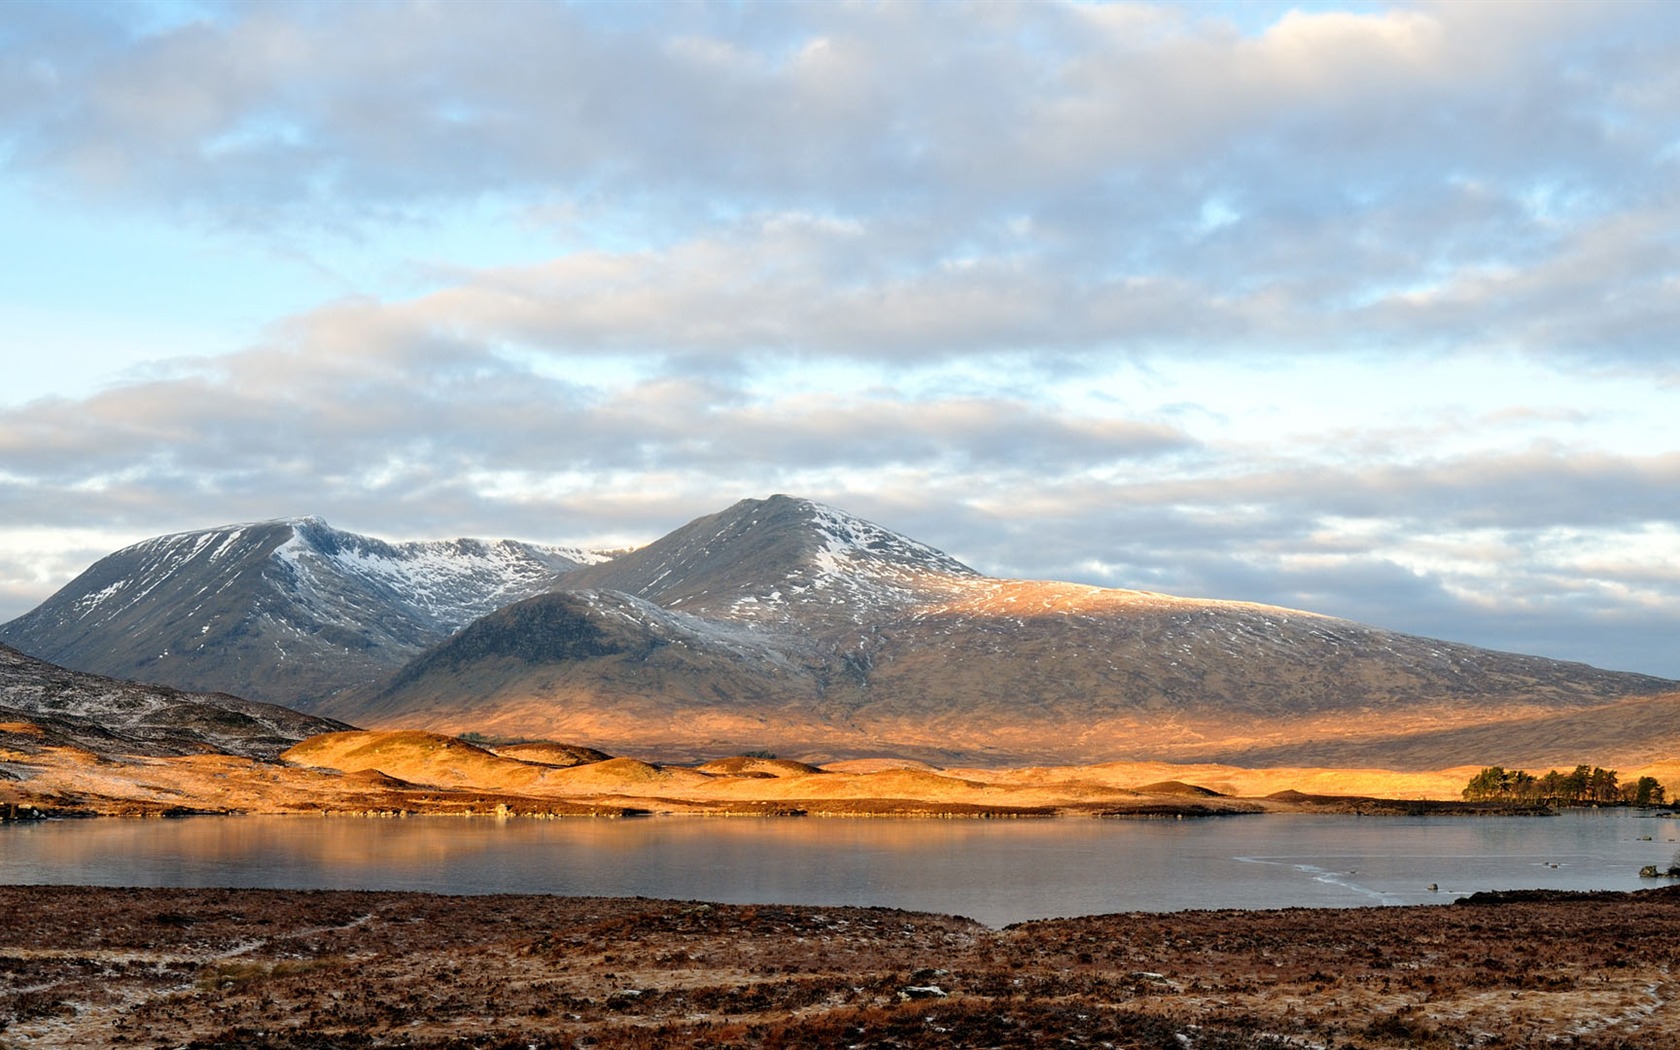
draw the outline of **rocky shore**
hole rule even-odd
[[[1116,915],[1032,922],[997,930],[961,918],[882,909],[715,905],[696,902],[520,896],[447,897],[411,893],[0,887],[0,1047],[419,1047],[991,1047],[1106,1046],[1155,1050],[1279,1050],[1286,1047],[1642,1048],[1679,1045],[1680,886],[1623,894],[1503,893],[1433,907]]]

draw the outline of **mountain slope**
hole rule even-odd
[[[347,694],[330,707],[334,714],[357,723],[564,737],[612,751],[680,758],[748,748],[830,756],[894,753],[936,761],[995,764],[1150,758],[1190,759],[1282,748],[1329,734],[1365,739],[1367,756],[1415,736],[1590,709],[1675,688],[1664,680],[1414,637],[1295,610],[1146,593],[983,577],[940,552],[819,504],[777,496],[700,519],[646,548],[564,577],[558,591],[481,620],[410,664],[385,689]]]
[[[71,671],[0,645],[0,733],[9,747],[74,746],[99,754],[179,755],[218,752],[269,759],[309,736],[348,729],[345,724],[223,694],[196,694]]]
[[[1237,749],[1214,759],[1246,767],[1291,766],[1422,769],[1435,765],[1551,769],[1567,769],[1584,762],[1624,770],[1672,764],[1680,751],[1680,691],[1651,696],[1641,696],[1598,707],[1520,715],[1496,722],[1414,732],[1402,737],[1332,733],[1326,725],[1319,733],[1305,732],[1287,742],[1264,747]]]
[[[472,540],[394,544],[333,529],[317,518],[302,518],[231,526],[150,539],[103,558],[40,606],[0,628],[0,640],[41,658],[89,672],[240,695],[304,706],[348,687],[381,679],[418,652],[480,616],[549,587],[560,575],[599,557],[580,550]]]
[[[423,725],[557,739],[657,740],[661,748],[678,738],[703,745],[714,738],[729,748],[732,732],[746,725],[760,741],[769,727],[776,727],[779,738],[804,732],[814,718],[814,661],[795,638],[771,634],[746,626],[708,621],[618,592],[566,591],[531,598],[482,618],[405,666],[386,688],[368,695],[353,694],[333,704],[334,710],[383,725]]]

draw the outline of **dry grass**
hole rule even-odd
[[[1285,791],[1305,796],[1455,801],[1476,766],[1415,773],[1372,769],[1247,769],[1225,765],[1137,762],[1010,769],[938,769],[903,761],[841,762],[822,769],[796,761],[738,756],[691,766],[661,765],[623,757],[563,766],[547,760],[567,753],[563,745],[522,745],[495,752],[431,732],[355,732],[314,737],[285,753],[286,765],[223,755],[105,758],[71,748],[43,747],[7,760],[27,778],[0,781],[0,804],[36,805],[50,810],[132,814],[170,809],[215,812],[505,812],[515,814],[619,813],[629,809],[662,812],[865,814],[1029,814],[1113,812],[1252,812],[1321,807],[1327,803],[1274,797]],[[1623,771],[1624,780],[1651,774],[1673,789],[1680,786],[1680,762]]]

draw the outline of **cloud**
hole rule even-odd
[[[1414,631],[1567,652],[1586,636],[1626,667],[1667,662],[1634,649],[1672,630],[1680,583],[1637,566],[1666,558],[1679,462],[1661,410],[1644,401],[1617,419],[1609,371],[1675,382],[1680,293],[1675,123],[1680,116],[1680,15],[1671,4],[1419,3],[1347,12],[1270,10],[1242,28],[1192,4],[544,5],[484,4],[203,5],[189,18],[132,5],[14,4],[0,30],[0,171],[60,207],[160,217],[232,252],[300,259],[327,272],[351,249],[401,276],[315,308],[274,310],[263,337],[222,356],[154,359],[138,376],[95,393],[0,408],[0,515],[47,531],[96,521],[111,538],[307,512],[393,538],[459,533],[607,543],[641,542],[739,498],[786,490],[836,503],[951,551],[986,571],[1304,605]],[[1405,367],[1470,357],[1568,372],[1597,403],[1523,389],[1462,391]],[[34,537],[0,563],[0,604],[33,592],[98,543]],[[1299,395],[1259,381],[1262,364],[1299,378]]]
[[[1680,318],[1680,252],[1668,231],[1680,227],[1680,214],[1667,211],[1609,218],[1601,228],[1567,239],[1527,269],[1430,263],[1427,284],[1406,283],[1421,261],[1408,257],[1406,230],[1429,230],[1420,216],[1393,216],[1368,250],[1312,230],[1253,248],[1262,256],[1237,266],[1247,248],[1205,273],[1189,257],[1158,273],[1116,275],[1071,268],[1027,240],[983,256],[949,258],[922,224],[836,223],[803,215],[753,215],[698,239],[626,252],[578,251],[540,263],[456,272],[452,284],[409,299],[348,301],[287,321],[280,342],[310,347],[337,346],[344,357],[385,363],[456,343],[538,353],[560,360],[633,356],[659,368],[673,362],[705,362],[726,367],[790,357],[904,363],[1041,354],[1087,364],[1125,358],[1331,355],[1375,351],[1415,355],[1504,351],[1673,374],[1674,346],[1664,336]],[[1226,281],[1226,268],[1265,275]],[[1288,244],[1293,258],[1273,259]]]
[[[868,357],[1009,351],[1222,353],[1380,346],[1438,351],[1493,344],[1628,362],[1669,360],[1676,299],[1673,124],[1680,102],[1672,61],[1680,20],[1666,4],[1620,4],[1613,19],[1587,4],[1425,5],[1357,14],[1287,12],[1256,36],[1187,8],[1053,4],[756,7],[745,17],[693,7],[625,20],[598,8],[487,3],[213,8],[214,17],[147,32],[124,24],[121,8],[26,6],[0,59],[16,101],[0,110],[12,170],[72,191],[129,200],[283,240],[300,228],[365,229],[495,195],[533,216],[570,216],[557,235],[583,244],[544,265],[472,274],[414,307],[557,350],[729,355],[768,349]]]
[[[214,7],[215,16],[149,33],[123,23],[121,9],[30,7],[14,23],[9,72],[22,98],[11,108],[26,163],[120,181],[139,193],[170,193],[195,186],[228,203],[281,187],[280,202],[317,202],[324,194],[380,202],[509,186],[587,188],[607,195],[676,189],[869,213],[946,195],[991,209],[1013,198],[1030,202],[1130,170],[1179,171],[1268,142],[1309,144],[1329,172],[1298,165],[1300,179],[1313,186],[1363,155],[1374,168],[1428,137],[1457,158],[1574,168],[1615,155],[1614,142],[1583,153],[1577,137],[1598,138],[1609,116],[1671,112],[1672,98],[1649,86],[1677,27],[1661,4],[1625,5],[1616,20],[1585,4],[1502,5],[1496,17],[1451,4],[1364,14],[1288,12],[1257,38],[1179,8],[1036,4],[761,7],[746,17],[700,7],[629,22],[597,9],[513,4],[402,4],[299,7]],[[1545,137],[1512,116],[1546,115]]]
[[[324,501],[358,506],[367,498],[425,501],[432,490],[458,491],[476,476],[491,491],[591,488],[620,475],[682,474],[729,480],[753,489],[824,473],[903,468],[986,473],[1071,472],[1174,453],[1194,446],[1185,434],[1162,422],[1071,416],[1019,398],[839,393],[760,396],[704,378],[658,377],[611,389],[544,377],[495,354],[453,343],[402,344],[403,353],[381,354],[378,321],[351,307],[307,345],[176,364],[180,374],[75,400],[40,401],[0,412],[0,502],[37,521],[70,523],[92,514],[162,522],[193,506],[213,520],[239,506],[260,517],[295,513]],[[365,339],[367,353],[345,354],[338,338]]]

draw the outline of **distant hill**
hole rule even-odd
[[[103,558],[31,612],[0,627],[0,640],[32,655],[79,670],[197,690],[220,691],[303,708],[345,689],[382,680],[410,658],[481,615],[549,588],[562,574],[601,557],[578,549],[473,540],[391,543],[334,529],[315,517],[222,527],[149,539]]]
[[[564,576],[554,591],[494,612],[413,660],[381,688],[346,692],[326,709],[359,724],[544,736],[583,742],[610,751],[681,760],[752,749],[814,759],[896,753],[938,763],[1002,764],[1156,758],[1189,761],[1254,754],[1281,765],[1341,740],[1363,759],[1409,769],[1439,766],[1409,740],[1448,745],[1452,734],[1578,713],[1678,688],[1665,680],[1415,637],[1305,612],[1247,603],[1186,599],[1151,593],[985,577],[935,549],[818,503],[777,495],[701,518],[649,546]]]
[[[228,695],[186,693],[167,687],[142,685],[68,670],[0,645],[0,747],[32,751],[40,747],[71,746],[100,755],[181,755],[216,752],[270,759],[307,737],[349,729],[342,723]]]

